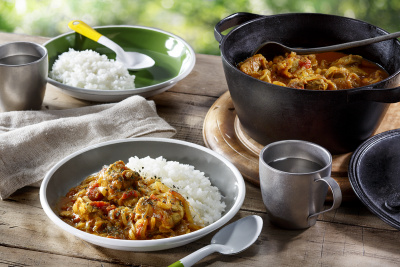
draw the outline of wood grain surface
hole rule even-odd
[[[253,214],[261,216],[265,222],[260,236],[254,245],[245,251],[236,255],[229,256],[213,254],[200,261],[196,266],[400,266],[400,232],[384,223],[370,212],[364,205],[357,200],[345,203],[338,209],[320,216],[316,225],[308,229],[300,231],[290,231],[281,229],[269,223],[267,213],[263,204],[259,187],[246,181],[246,197],[243,205],[232,221]],[[18,191],[10,198],[0,202],[0,266],[166,266],[210,243],[213,233],[185,246],[158,252],[128,252],[102,248],[88,243],[65,232],[54,224],[45,214],[40,205],[38,188],[27,187]],[[174,138],[204,145],[203,134],[203,124],[206,116],[213,104],[228,90],[223,71],[220,56],[198,55],[195,67],[190,75],[169,90],[149,99],[155,101],[158,114],[178,130]],[[62,109],[78,107],[94,104],[86,101],[78,100],[63,94],[52,85],[48,84],[43,109]],[[12,41],[30,41],[44,43],[48,38],[4,33],[0,33],[0,44]],[[398,115],[391,115],[388,120],[399,121]]]

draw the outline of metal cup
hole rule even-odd
[[[45,93],[48,73],[48,54],[45,47],[35,43],[29,42],[12,42],[0,46],[0,110],[4,112],[6,111],[25,110],[40,110]]]
[[[320,146],[310,142],[295,140],[286,140],[272,143],[264,147],[260,153],[259,164],[260,183],[263,201],[266,207],[271,222],[279,227],[290,229],[304,229],[314,225],[319,214],[338,208],[342,200],[342,196],[340,188],[338,184],[334,179],[330,177],[332,165],[332,156],[327,150]],[[333,203],[331,208],[323,210],[324,203],[329,187],[333,193]]]

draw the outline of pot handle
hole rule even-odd
[[[400,85],[399,87],[391,88],[377,88],[369,87],[351,90],[349,90],[348,97],[348,102],[367,101],[379,102],[386,103],[395,103],[400,101]]]
[[[256,14],[244,12],[239,12],[230,15],[226,17],[219,22],[218,22],[214,28],[214,35],[216,40],[220,43],[225,35],[222,34],[222,32],[228,29],[233,27],[238,26],[246,22],[260,17],[264,17],[265,16]]]

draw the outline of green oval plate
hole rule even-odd
[[[130,71],[130,74],[135,75],[135,89],[119,90],[100,90],[79,88],[66,85],[48,77],[48,82],[61,90],[65,93],[73,97],[80,99],[99,102],[113,102],[122,100],[133,95],[140,95],[144,97],[148,97],[166,91],[189,74],[193,69],[195,62],[195,54],[192,48],[181,38],[165,31],[158,29],[140,26],[109,26],[93,27],[100,33],[117,43],[126,51],[143,53],[151,57],[155,60],[155,65],[150,68],[138,71]],[[48,41],[44,45],[48,51],[49,61],[49,73],[57,57],[71,48],[79,51],[90,49],[105,55],[110,59],[115,59],[116,55],[112,50],[77,33],[70,32],[56,37]]]

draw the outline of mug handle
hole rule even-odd
[[[313,214],[309,215],[308,218],[310,218],[314,216],[317,216],[323,213],[336,209],[341,205],[342,199],[342,195],[339,184],[332,178],[330,177],[325,177],[314,181],[315,182],[324,182],[328,185],[332,192],[333,196],[333,202],[331,207],[320,212]]]

